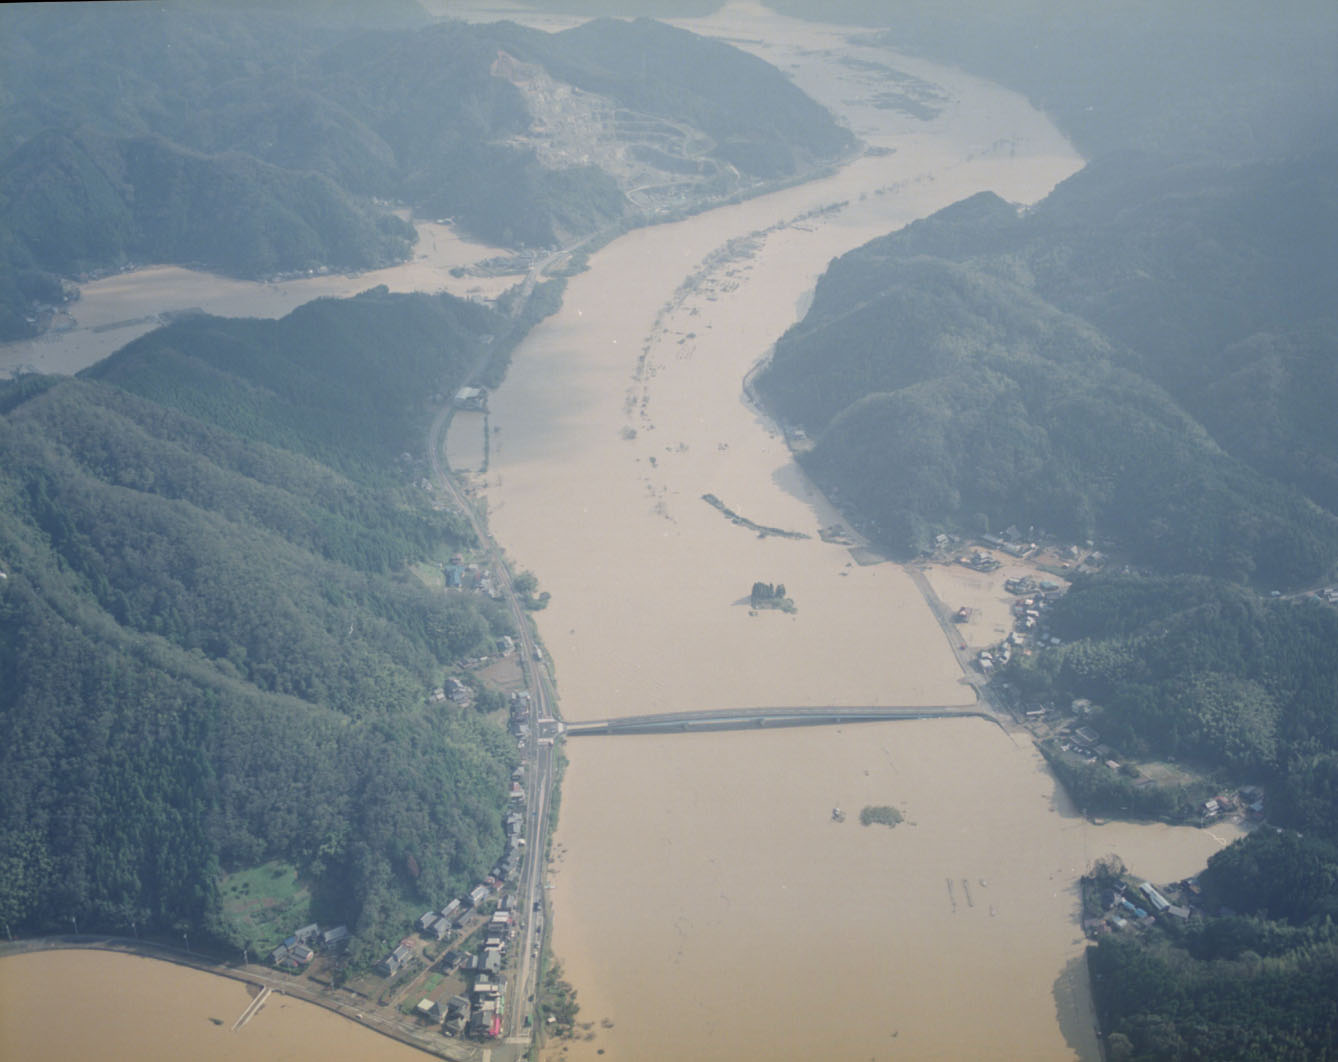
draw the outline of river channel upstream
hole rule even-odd
[[[489,468],[477,476],[492,532],[517,570],[532,570],[553,599],[536,617],[568,721],[709,708],[975,704],[975,698],[934,615],[905,571],[818,535],[843,520],[797,469],[781,433],[746,397],[744,380],[801,312],[831,258],[980,190],[1031,204],[1082,165],[1052,122],[1017,95],[963,73],[878,49],[847,30],[784,19],[755,4],[731,4],[712,18],[679,23],[753,51],[785,71],[875,150],[820,180],[621,237],[591,256],[588,270],[570,280],[562,310],[532,331],[490,404]],[[549,878],[555,953],[581,1004],[577,1038],[548,1041],[547,1060],[1099,1059],[1075,885],[1092,860],[1112,852],[1153,881],[1193,874],[1233,833],[1087,821],[1073,810],[1026,735],[977,717],[729,733],[571,738]],[[80,317],[98,307],[111,324],[178,307],[272,316],[299,294],[343,293],[340,277],[276,287],[221,280],[217,299],[196,274],[148,270],[114,279],[123,302],[89,285]],[[46,1057],[181,1057],[192,1053],[147,1025],[122,1040],[69,1038],[82,1023],[51,1018],[36,1050]],[[216,1057],[333,1057],[348,1024],[332,1016],[303,1028],[301,1046],[268,1054],[257,1031],[298,1012],[268,1007]],[[95,956],[67,952],[52,989],[115,1001],[135,979],[94,970]],[[23,354],[51,371],[72,371],[111,351],[74,348],[74,338],[39,342]],[[747,595],[754,581],[784,583],[798,611],[753,613]],[[216,1038],[196,1011],[231,1022],[246,997],[234,984],[227,1000],[188,1008],[198,1037]],[[925,120],[888,105],[888,85],[909,86],[938,112]],[[859,825],[861,806],[894,805],[905,818],[896,828]],[[755,524],[796,533],[762,538],[702,499],[706,493]],[[13,983],[29,956],[0,962],[0,1002],[17,999]],[[369,1035],[361,1057],[391,1057],[404,1050]],[[447,287],[446,270],[421,267],[424,287]],[[198,975],[168,968],[175,998]]]
[[[769,60],[841,117],[875,151],[831,177],[674,224],[639,230],[602,249],[569,285],[562,311],[533,331],[492,403],[492,458],[485,488],[491,529],[517,568],[534,570],[553,601],[538,617],[568,721],[717,707],[972,704],[975,699],[936,620],[904,570],[892,564],[862,564],[817,533],[842,519],[803,478],[776,427],[746,400],[744,378],[800,313],[830,258],[983,189],[1019,203],[1035,202],[1082,163],[1053,125],[1019,96],[963,74],[849,42],[849,32],[780,18],[754,5],[736,5],[687,27],[722,37]],[[549,1044],[548,1059],[1051,1059],[1100,1057],[1082,951],[1076,882],[1092,860],[1112,851],[1155,880],[1195,872],[1224,839],[1193,829],[1089,824],[1074,812],[1027,738],[983,720],[964,719],[757,732],[570,739],[551,879],[555,954],[579,997],[579,1036]],[[889,66],[917,80],[943,108],[928,122],[876,104]],[[754,580],[784,583],[798,611],[751,613],[747,598]],[[753,523],[807,536],[760,538],[702,500],[709,493]],[[894,829],[857,823],[862,805],[895,805],[906,820]],[[833,806],[853,810],[845,822],[833,822]]]

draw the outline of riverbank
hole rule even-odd
[[[823,91],[877,150],[827,179],[661,228],[630,233],[591,255],[590,272],[571,280],[565,307],[516,351],[516,370],[494,397],[486,488],[491,528],[517,568],[532,569],[555,597],[536,620],[562,677],[564,715],[581,720],[713,707],[975,703],[975,694],[914,579],[827,531],[844,521],[795,466],[779,430],[739,399],[740,380],[801,309],[830,257],[987,186],[1018,202],[1034,201],[1081,163],[1046,120],[1017,97],[960,74],[905,60],[908,68],[943,85],[944,110],[926,123],[872,103],[879,71],[903,58],[847,44],[845,32],[791,22],[747,6],[701,25],[766,54]],[[559,956],[581,999],[582,1039],[553,1045],[550,1057],[939,1057],[1094,1058],[1098,1052],[1076,925],[1076,878],[1094,857],[1116,849],[1132,864],[1198,867],[1219,837],[1136,826],[1096,827],[1075,814],[1034,749],[975,719],[574,742],[550,882]],[[894,806],[904,821],[893,831],[832,821],[831,807]],[[748,615],[750,585],[784,581],[800,611]],[[704,496],[725,499],[748,523],[726,521]],[[793,529],[795,537],[757,534],[767,528]]]
[[[852,536],[831,532],[845,521],[795,467],[782,433],[740,395],[745,375],[797,315],[831,257],[987,186],[1016,201],[1032,201],[1081,164],[1045,120],[1018,98],[950,71],[937,72],[951,102],[927,124],[873,106],[865,58],[885,68],[900,58],[852,49],[842,33],[734,9],[735,20],[707,24],[824,90],[875,150],[833,177],[666,227],[630,233],[590,256],[589,272],[570,279],[564,307],[515,352],[515,371],[491,401],[493,434],[486,488],[490,527],[518,566],[535,571],[554,598],[536,619],[561,677],[563,714],[570,721],[765,705],[976,705],[952,647],[908,572],[861,551]],[[638,1057],[1095,1057],[1089,994],[1067,967],[1081,951],[1073,883],[1085,865],[1084,836],[1094,829],[1068,808],[1034,748],[975,720],[572,741],[551,879],[556,953],[582,1004],[580,1038],[551,1047],[545,1057],[597,1059],[599,1051]],[[831,823],[831,807],[895,806],[906,820],[892,832]],[[799,610],[749,613],[749,589],[756,582],[783,583]],[[726,520],[708,495],[744,519]],[[1125,842],[1109,831],[1096,844]]]
[[[465,239],[447,225],[419,220],[414,222],[419,238],[408,261],[385,269],[352,274],[328,274],[271,282],[236,279],[170,265],[155,265],[80,285],[80,298],[69,307],[73,327],[28,340],[0,344],[0,377],[26,372],[72,374],[104,358],[131,341],[161,325],[172,315],[202,310],[217,316],[279,318],[304,303],[320,297],[348,297],[382,284],[392,291],[449,292],[460,297],[493,298],[517,282],[515,276],[485,278],[455,275],[455,270],[505,253],[504,249]]]

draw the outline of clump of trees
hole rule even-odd
[[[786,596],[786,588],[784,584],[774,584],[757,581],[753,584],[750,596],[750,604],[753,609],[776,609],[788,612],[795,612],[794,602]]]
[[[860,823],[866,827],[875,824],[881,824],[893,828],[904,820],[901,813],[896,807],[888,805],[870,806],[863,807],[860,813]]]
[[[537,578],[531,571],[524,571],[517,575],[513,581],[513,588],[520,597],[523,605],[526,609],[537,611],[546,608],[551,598],[550,592],[546,591],[535,594],[539,584]]]
[[[561,965],[555,961],[550,964],[545,972],[539,1007],[539,1012],[545,1024],[550,1016],[554,1019],[551,1028],[555,1036],[570,1037],[574,1032],[579,1011],[576,992],[572,985],[564,979]]]

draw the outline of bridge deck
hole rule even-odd
[[[767,707],[693,711],[640,715],[611,719],[566,723],[565,733],[569,736],[664,733],[791,727],[933,718],[974,717],[997,721],[983,706],[822,706],[818,707]]]

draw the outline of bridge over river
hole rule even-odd
[[[562,729],[569,737],[604,735],[649,734],[775,728],[918,719],[974,717],[1000,722],[985,706],[858,706],[766,707],[704,710],[630,716],[620,718],[566,723]]]

